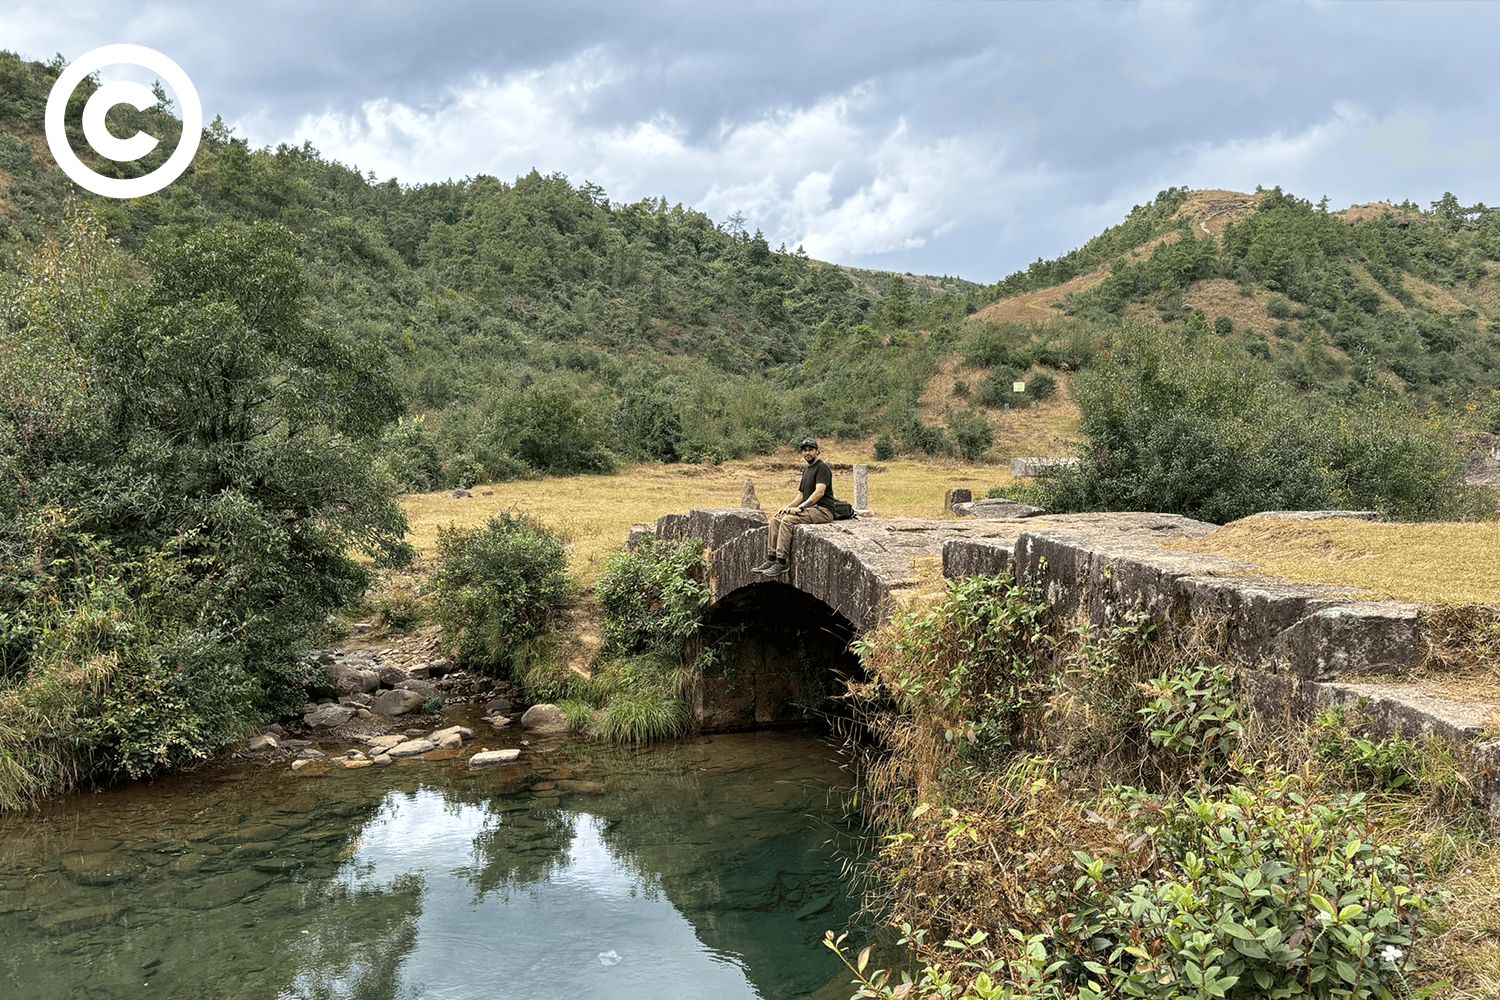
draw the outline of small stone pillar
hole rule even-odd
[[[745,508],[758,510],[762,509],[753,484],[753,480],[747,477],[744,484],[740,507]]]
[[[853,506],[858,510],[865,510],[869,508],[868,499],[868,466],[864,464],[854,464],[853,469]]]
[[[968,503],[972,501],[972,491],[967,488],[952,488],[945,493],[944,512],[948,514],[954,514],[954,505],[958,503]]]

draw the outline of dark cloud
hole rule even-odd
[[[740,206],[775,239],[827,247],[845,262],[992,280],[1038,257],[1065,253],[1171,183],[1202,187],[1276,185],[1341,204],[1390,197],[1432,200],[1451,188],[1465,200],[1495,202],[1497,89],[1488,68],[1500,10],[1487,4],[897,3],[381,3],[333,4],[65,3],[0,5],[0,38],[29,57],[73,56],[108,42],[137,41],[173,55],[195,79],[209,114],[220,113],[256,145],[318,137],[326,154],[414,181],[536,167],[603,181],[618,201],[660,195],[725,215]]]

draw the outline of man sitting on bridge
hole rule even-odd
[[[787,559],[793,531],[796,525],[826,523],[834,520],[832,477],[831,467],[819,458],[819,449],[816,440],[808,438],[801,441],[800,450],[806,465],[800,483],[798,500],[772,514],[769,523],[767,560],[753,571],[775,579],[788,571]]]

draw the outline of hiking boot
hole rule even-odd
[[[768,555],[765,561],[752,569],[752,572],[759,573],[763,573],[769,569],[775,564],[776,560],[774,556]]]
[[[778,559],[772,561],[772,565],[762,572],[762,575],[772,578],[780,577],[786,573],[788,569],[788,564],[784,561]]]

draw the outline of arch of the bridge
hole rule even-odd
[[[767,582],[737,588],[713,603],[698,645],[700,670],[693,704],[698,725],[705,730],[741,729],[806,721],[811,710],[823,704],[827,696],[841,691],[843,678],[857,675],[860,663],[849,647],[858,634],[852,622],[819,599],[788,585]],[[712,652],[707,656],[700,655],[705,646]]]

